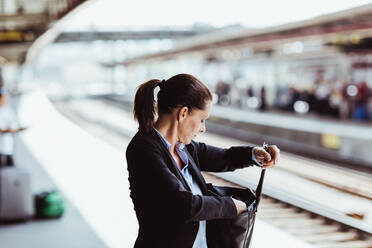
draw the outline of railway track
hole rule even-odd
[[[269,193],[266,192],[261,201],[257,216],[261,220],[290,234],[316,247],[323,248],[372,248],[372,236],[371,227],[358,222],[358,214],[352,217],[335,215],[321,208],[314,207],[314,204],[299,202],[295,200],[290,200],[277,196],[281,194],[270,191]],[[55,106],[68,118],[79,125],[92,134],[98,136],[122,150],[123,148],[122,144],[127,142],[129,134],[122,132],[113,126],[108,126],[105,124],[90,120],[83,116],[67,105],[60,103]],[[240,186],[248,186],[240,181],[230,177],[225,177],[224,179],[213,174],[203,173],[207,181],[220,185]],[[224,180],[228,178],[230,181]]]

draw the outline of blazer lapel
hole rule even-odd
[[[203,194],[207,195],[208,193],[207,186],[206,188],[206,183],[198,167],[192,157],[188,151],[186,147],[185,146],[185,151],[188,157],[189,161],[189,167],[191,174],[192,172],[193,177],[197,182]]]
[[[167,164],[169,168],[173,173],[183,184],[185,188],[189,191],[191,191],[191,189],[184,178],[176,163],[176,162],[170,153],[166,146],[161,139],[162,138],[158,136],[160,135],[154,130],[153,129],[153,134],[156,136],[158,145],[160,145],[161,149],[163,149],[167,155],[168,159],[171,163],[172,165]]]

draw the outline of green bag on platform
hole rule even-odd
[[[35,195],[35,197],[36,217],[39,218],[60,218],[63,214],[65,210],[65,203],[61,195],[56,191],[51,191],[47,192],[48,191]]]

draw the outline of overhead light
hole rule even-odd
[[[309,112],[309,104],[307,102],[303,101],[296,101],[293,106],[296,113],[305,114]]]
[[[349,85],[346,90],[348,96],[355,97],[358,93],[358,88],[354,85]]]

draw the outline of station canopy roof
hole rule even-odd
[[[362,41],[372,37],[372,3],[365,5],[315,17],[305,20],[257,29],[235,29],[202,35],[183,40],[176,46],[172,49],[153,54],[143,56],[126,61],[126,64],[134,63],[146,59],[166,57],[190,52],[212,50],[218,48],[234,48],[245,47],[248,45],[253,46],[257,44],[269,47],[277,44],[309,39],[319,39],[323,40],[325,44],[334,42],[334,45],[343,46],[349,44],[338,44],[337,37],[348,36],[354,40],[355,36]]]
[[[372,3],[372,0],[339,0],[336,5],[334,2],[320,0],[306,1],[287,0],[277,1],[264,0],[253,2],[242,0],[225,1],[221,0],[209,0],[201,1],[195,0],[183,1],[161,0],[153,1],[139,0],[135,1],[123,0],[90,0],[81,6],[54,25],[33,47],[27,57],[31,61],[42,47],[56,40],[59,35],[64,32],[99,32],[104,31],[108,32],[118,30],[124,31],[165,30],[190,29],[195,28],[195,23],[199,27],[214,27],[219,28],[240,23],[246,30],[237,29],[214,36],[208,36],[206,42],[233,39],[237,36],[243,36],[245,31],[250,35],[252,31],[257,33],[274,31],[284,25],[299,25],[300,20],[307,20],[319,16],[324,19],[325,14],[350,8],[363,4]],[[194,42],[205,43],[201,37],[192,41],[188,46]],[[305,21],[300,25],[306,25]]]
[[[67,31],[98,30],[109,30],[126,29],[131,30],[156,29],[160,27],[188,27],[198,23],[202,23],[213,26],[217,28],[234,24],[240,24],[243,26],[253,28],[260,28],[304,20],[318,16],[356,7],[365,4],[372,3],[372,0],[339,0],[336,4],[331,1],[316,0],[310,1],[283,0],[279,1],[264,0],[252,2],[244,0],[234,0],[230,1],[220,0],[207,0],[203,1],[195,0],[183,1],[161,0],[152,1],[140,0],[133,1],[125,0],[92,0],[75,15],[70,17],[64,22],[62,30]]]

